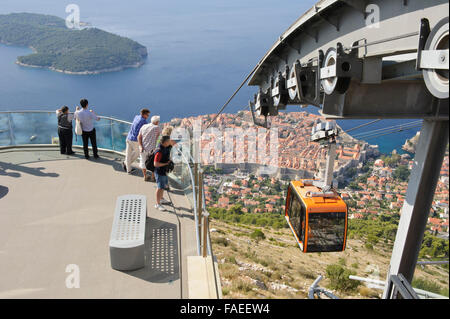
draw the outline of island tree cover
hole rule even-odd
[[[63,19],[54,16],[24,13],[17,13],[6,15],[0,15],[0,43],[21,46],[33,47],[34,53],[26,56],[18,57],[18,62],[26,65],[49,68],[62,71],[79,73],[86,72],[95,72],[131,66],[137,66],[142,63],[147,56],[147,48],[134,41],[93,27],[80,30],[68,29]]]

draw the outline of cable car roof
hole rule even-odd
[[[311,185],[305,185],[303,181],[292,181],[291,184],[297,193],[302,199],[309,210],[309,212],[344,212],[348,209],[345,203],[338,194],[332,197],[318,196],[316,197],[308,196],[307,192],[321,192],[321,189],[315,186]]]

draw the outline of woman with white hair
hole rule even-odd
[[[138,140],[140,152],[140,168],[142,169],[145,182],[148,181],[147,172],[145,163],[148,158],[156,148],[158,138],[161,132],[159,125],[160,121],[160,116],[153,116],[151,119],[151,123],[145,125],[141,128],[138,136]],[[153,178],[154,180],[154,173]]]
[[[157,144],[159,144],[163,136],[167,136],[171,137],[172,133],[174,129],[174,127],[169,125],[163,128],[160,136],[157,142]],[[170,138],[169,146],[170,144],[170,148],[171,147],[177,144],[177,142],[171,139]]]

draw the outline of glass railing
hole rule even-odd
[[[186,156],[182,149],[179,145],[175,145],[172,149],[171,157],[172,159],[176,157],[181,160],[177,161],[174,169],[169,175],[169,176],[178,189],[182,190],[188,199],[190,204],[193,209],[196,209],[196,198],[194,174],[193,169],[193,164],[190,160],[189,156]]]
[[[190,156],[183,151],[182,146],[176,144],[172,149],[171,158],[176,158],[180,159],[176,164],[174,170],[168,174],[172,184],[175,184],[176,188],[183,191],[189,202],[193,211],[194,216],[195,228],[197,247],[197,254],[200,255],[201,251],[200,239],[198,214],[197,195],[197,187],[195,187],[196,183],[194,176],[193,163]]]
[[[211,258],[211,263],[214,283],[217,298],[220,298],[221,292],[219,275],[216,270],[210,235],[209,220],[209,214],[206,208],[205,190],[202,182],[198,179],[199,175],[203,175],[201,165],[196,164],[190,151],[184,152],[182,147],[192,149],[191,145],[186,145],[186,143],[180,143],[172,149],[172,158],[182,158],[176,165],[174,171],[169,175],[172,180],[176,182],[179,189],[182,189],[189,200],[193,210],[194,216],[197,245],[197,254],[206,258]],[[198,205],[200,191],[202,195],[201,200],[202,205]]]
[[[58,134],[56,113],[51,111],[23,111],[19,112],[0,112],[0,146],[58,144]],[[126,143],[126,137],[130,128],[131,123],[107,117],[100,116],[100,121],[95,123],[98,147],[103,149],[116,151],[121,153],[125,153]],[[74,145],[82,146],[82,141],[81,137],[74,134]]]

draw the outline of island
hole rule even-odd
[[[59,72],[82,75],[87,74],[97,74],[107,72],[119,71],[126,68],[139,67],[144,64],[148,54],[147,48],[135,41],[92,27],[84,28],[80,30],[67,28],[64,19],[55,16],[27,13],[14,13],[0,16],[0,43],[8,45],[31,47],[33,54],[18,57],[16,63],[23,66],[45,68]]]

